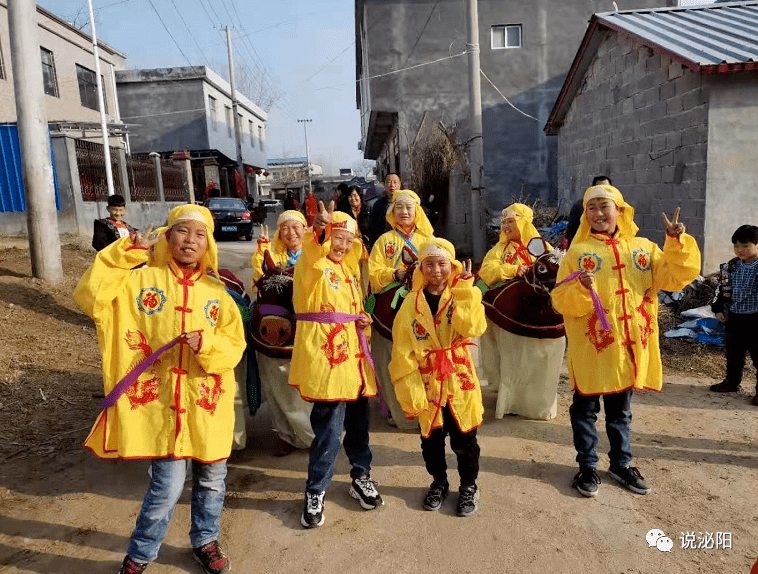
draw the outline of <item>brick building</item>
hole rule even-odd
[[[705,273],[715,271],[719,263],[733,256],[730,239],[735,228],[744,223],[758,224],[758,206],[751,185],[758,175],[758,42],[758,1],[711,4],[702,6],[594,14],[544,131],[558,137],[558,195],[566,206],[578,199],[596,174],[608,174],[635,208],[640,234],[660,242],[664,228],[661,212],[671,213],[681,205],[681,218],[702,247]]]

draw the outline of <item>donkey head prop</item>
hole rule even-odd
[[[412,287],[413,275],[418,265],[418,258],[408,246],[404,246],[401,252],[401,259],[406,268],[406,274],[402,282],[392,282],[383,290],[379,293],[371,295],[369,300],[373,299],[373,303],[366,302],[373,321],[372,325],[373,329],[387,339],[392,340],[392,330],[395,317],[405,297]]]
[[[565,335],[563,317],[554,310],[549,293],[555,286],[558,269],[564,252],[560,250],[550,250],[548,244],[540,237],[531,240],[527,246],[529,253],[537,259],[522,277],[517,277],[495,286],[483,294],[483,302],[487,317],[497,326],[511,333],[532,338],[558,338]]]
[[[270,357],[277,358],[291,358],[295,335],[296,323],[292,299],[293,295],[293,269],[283,270],[274,264],[269,252],[266,250],[262,267],[263,275],[255,284],[258,295],[252,309],[252,325],[251,329],[253,344],[256,350]]]

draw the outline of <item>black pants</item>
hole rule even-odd
[[[461,432],[447,405],[443,409],[443,427],[434,429],[428,438],[421,437],[422,453],[427,471],[436,480],[447,480],[447,465],[445,455],[445,438],[449,433],[451,449],[457,455],[457,463],[461,486],[474,485],[478,476],[480,449],[477,439],[477,430],[473,429],[465,433]]]
[[[741,384],[746,354],[749,352],[754,365],[758,369],[758,313],[750,314],[740,314],[730,313],[725,326],[726,330],[726,381],[730,384],[737,386]],[[756,387],[758,392],[758,381]]]

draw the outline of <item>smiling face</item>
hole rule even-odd
[[[107,210],[111,218],[115,221],[122,221],[125,216],[126,210],[126,206],[108,206]]]
[[[288,250],[292,252],[298,251],[301,247],[304,234],[305,228],[301,222],[296,220],[289,220],[283,222],[279,227],[279,235]]]
[[[328,258],[337,263],[341,262],[352,247],[355,236],[353,233],[343,229],[334,229],[331,238],[331,245]]]
[[[502,219],[501,230],[506,235],[509,240],[515,241],[519,241],[521,238],[520,232],[517,226],[515,217],[507,217]]]
[[[611,200],[607,198],[592,198],[587,203],[585,211],[588,220],[592,231],[602,233],[612,234],[616,229],[617,220],[623,211]]]
[[[354,190],[349,194],[348,200],[350,205],[355,212],[360,211],[362,205],[362,201],[359,192]]]
[[[177,223],[167,231],[166,236],[171,252],[173,259],[181,266],[190,268],[194,268],[206,253],[208,245],[207,232],[206,226],[197,221],[187,220]]]
[[[427,281],[428,287],[435,289],[443,288],[451,274],[452,264],[449,259],[439,256],[429,256],[422,261],[421,266],[421,271]]]
[[[393,215],[398,224],[405,229],[409,229],[414,225],[415,221],[416,205],[412,198],[402,195],[393,203]]]

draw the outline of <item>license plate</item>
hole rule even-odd
[[[235,226],[222,226],[221,229],[222,232],[237,232],[237,227]]]

